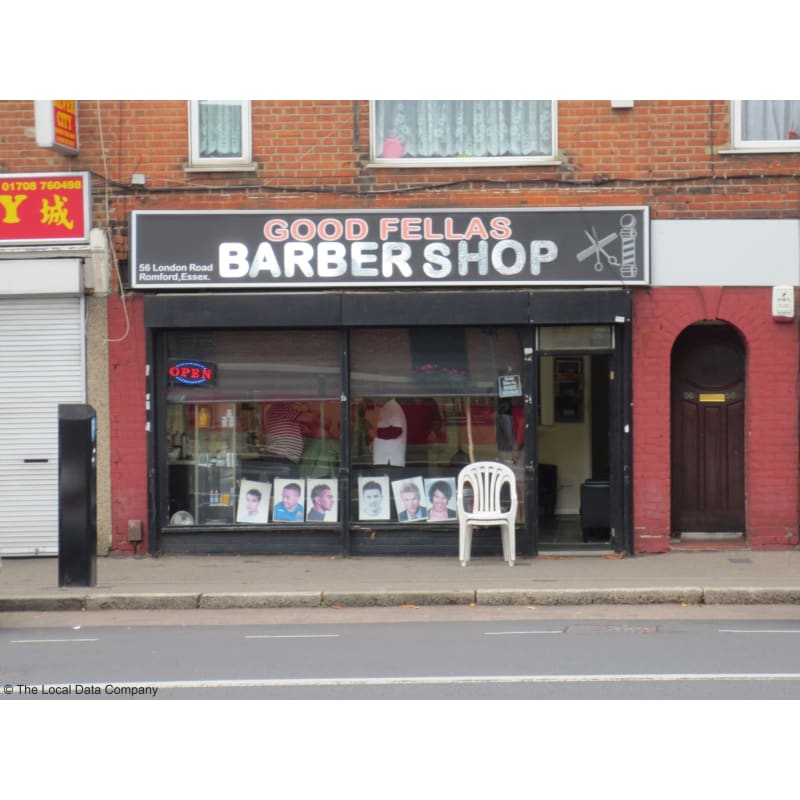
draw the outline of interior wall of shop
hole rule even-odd
[[[592,406],[591,359],[586,356],[581,357],[584,377],[583,393],[584,415],[579,422],[560,423],[553,420],[553,356],[542,356],[540,360],[540,396],[541,410],[540,423],[537,427],[537,455],[539,463],[558,464],[558,486],[555,513],[559,515],[577,515],[580,511],[580,488],[582,481],[591,476],[591,441]]]
[[[670,355],[676,338],[688,326],[704,320],[719,320],[733,325],[744,338],[746,352],[745,442],[746,541],[752,549],[784,549],[798,546],[798,341],[797,322],[774,322],[771,315],[771,287],[659,287],[634,292],[633,358],[634,482],[634,551],[639,552],[664,552],[670,548],[670,514],[671,492],[670,459]]]

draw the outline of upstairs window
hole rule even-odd
[[[556,149],[556,115],[554,102],[537,100],[379,100],[372,104],[372,157],[375,162],[388,166],[424,166],[517,165],[554,161]]]
[[[800,150],[800,100],[745,100],[733,102],[733,113],[734,140],[736,148],[749,149]]]
[[[249,101],[206,100],[190,101],[190,129],[191,167],[214,169],[248,168],[252,167],[250,107]]]

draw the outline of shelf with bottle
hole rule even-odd
[[[238,484],[237,431],[236,404],[232,403],[199,404],[195,407],[193,424],[195,457],[194,504],[199,524],[227,523],[233,521],[232,510],[236,502],[236,488]]]

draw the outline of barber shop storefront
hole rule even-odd
[[[257,212],[135,212],[131,222],[132,286],[143,293],[148,360],[151,549],[166,552],[291,553],[457,555],[456,480],[462,466],[478,460],[500,461],[513,468],[518,488],[517,550],[521,555],[586,547],[631,552],[631,288],[648,282],[648,215],[646,207],[535,210],[492,209]],[[499,553],[501,538],[490,529],[475,535],[472,555]]]

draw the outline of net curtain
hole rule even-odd
[[[242,157],[242,107],[240,102],[208,101],[199,101],[199,147],[201,156],[210,158]]]
[[[744,140],[760,140],[769,141],[796,138],[800,131],[800,101],[751,100],[743,102],[743,117],[742,134]]]
[[[391,100],[376,102],[378,145],[385,139],[399,139],[403,144],[404,155],[408,157],[439,157],[534,156],[551,154],[552,105],[550,101],[512,100],[488,100],[478,101],[446,100]]]

